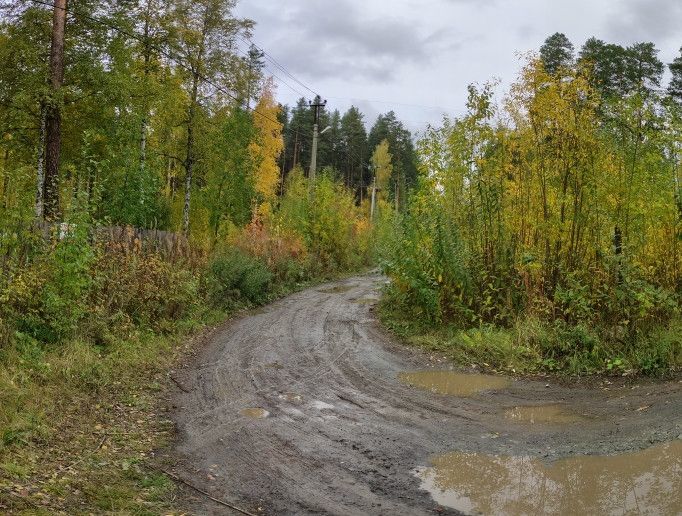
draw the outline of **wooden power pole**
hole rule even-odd
[[[321,101],[318,96],[314,103],[310,101],[310,107],[315,109],[315,114],[313,130],[313,136],[311,160],[309,175],[310,186],[312,190],[316,178],[317,164],[317,154],[319,134],[320,109],[327,105],[327,101]]]

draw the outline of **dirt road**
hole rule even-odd
[[[371,311],[383,279],[378,276],[363,276],[315,288],[294,295],[230,323],[216,333],[194,364],[175,375],[181,387],[174,400],[179,440],[172,454],[177,459],[176,474],[212,495],[251,510],[268,514],[402,514],[457,513],[453,508],[443,507],[424,489],[419,474],[434,458],[454,451],[499,456],[530,457],[547,463],[573,455],[605,455],[635,451],[682,438],[682,385],[679,381],[563,387],[552,382],[517,381],[466,397],[447,395],[417,388],[414,379],[403,377],[405,372],[449,368],[439,358],[393,343],[376,323]],[[577,416],[541,424],[513,416],[515,407],[547,404]],[[230,514],[228,509],[197,495],[192,510],[198,514]],[[672,480],[675,489],[680,480]]]

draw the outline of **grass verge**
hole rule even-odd
[[[617,338],[606,342],[596,330],[582,325],[570,326],[557,322],[552,324],[533,318],[520,319],[511,329],[485,325],[464,330],[456,326],[447,324],[435,325],[406,318],[396,303],[388,296],[383,299],[378,308],[379,319],[389,331],[408,344],[430,351],[441,353],[459,365],[480,367],[485,370],[518,374],[552,374],[566,376],[606,375],[611,376],[649,376],[668,377],[675,376],[682,368],[682,321],[677,319],[630,345],[621,344]]]
[[[19,339],[0,355],[0,513],[19,514],[176,514],[178,490],[173,481],[158,470],[154,451],[171,444],[175,429],[161,400],[172,384],[170,372],[180,359],[199,345],[200,335],[249,306],[243,306],[229,310],[208,310],[191,314],[176,323],[164,334],[140,331],[131,338],[113,342],[104,347],[98,347],[86,342],[74,340],[49,348],[32,341]],[[268,298],[267,302],[323,281],[319,279],[291,287],[278,286]]]

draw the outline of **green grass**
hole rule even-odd
[[[382,322],[391,332],[409,344],[428,350],[441,353],[456,363],[465,366],[475,366],[490,370],[520,374],[548,373],[571,376],[601,375],[636,376],[672,376],[682,369],[682,321],[676,320],[629,344],[605,339],[596,329],[583,326],[570,327],[559,323],[551,324],[532,317],[520,319],[510,328],[483,326],[464,330],[453,325],[443,324],[437,325],[407,318],[396,303],[384,299],[379,308],[379,315]]]
[[[152,459],[152,451],[171,444],[173,437],[173,427],[160,400],[171,386],[168,373],[193,346],[193,338],[203,330],[220,324],[230,316],[253,306],[246,303],[231,307],[229,311],[205,308],[174,322],[160,334],[139,327],[125,340],[113,340],[103,347],[78,339],[54,345],[44,345],[24,335],[16,334],[10,345],[0,348],[0,514],[55,514],[172,514],[178,503],[175,483],[159,470],[160,465]],[[331,279],[326,277],[288,285],[273,285],[268,301]]]
[[[167,444],[172,437],[172,425],[159,411],[158,397],[166,382],[166,373],[178,355],[180,341],[203,326],[201,318],[185,322],[171,337],[142,333],[133,340],[118,342],[102,351],[78,339],[61,345],[56,349],[41,349],[37,342],[32,347],[25,342],[4,353],[0,374],[0,389],[3,395],[0,417],[1,436],[0,449],[0,511],[36,514],[61,511],[68,514],[102,513],[155,514],[171,512],[173,483],[155,470],[149,452]]]

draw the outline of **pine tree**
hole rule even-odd
[[[540,50],[540,56],[547,72],[552,75],[556,75],[561,69],[572,67],[574,56],[574,46],[566,36],[562,33],[555,33],[545,41]]]
[[[680,48],[680,54],[669,66],[672,77],[668,87],[668,91],[669,95],[679,102],[682,102],[682,48]]]
[[[588,70],[591,84],[599,90],[604,98],[609,98],[621,94],[622,90],[621,84],[625,73],[626,61],[626,49],[616,44],[608,44],[603,41],[593,37],[587,40],[580,51],[579,60],[580,64]]]
[[[363,190],[366,186],[367,178],[365,177],[366,165],[369,161],[370,156],[367,147],[367,135],[362,114],[357,107],[352,106],[343,116],[340,123],[342,164],[341,166],[345,184],[349,188],[358,192],[359,196],[364,195]]]
[[[384,140],[388,141],[390,152],[392,156],[393,169],[390,181],[390,198],[394,199],[397,194],[399,199],[407,200],[407,191],[416,185],[418,173],[416,163],[416,154],[410,133],[397,118],[395,112],[391,111],[383,115],[380,115],[370,131],[368,142],[369,148],[375,148]],[[401,205],[405,206],[402,200]]]

